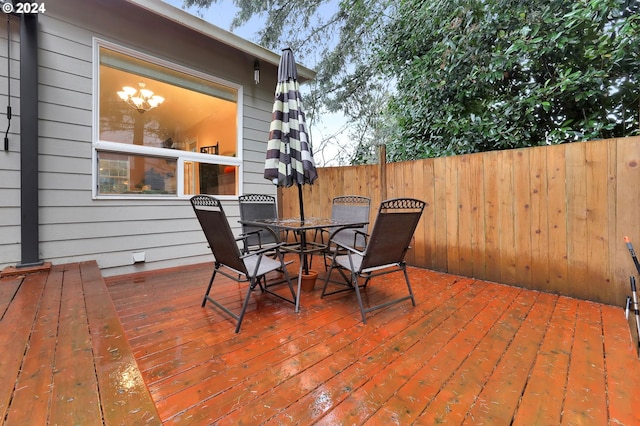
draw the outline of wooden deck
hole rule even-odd
[[[101,279],[94,262],[55,266],[48,272],[0,279],[0,342],[0,417],[5,425],[44,424],[276,424],[408,424],[575,425],[640,425],[640,395],[637,384],[640,366],[622,309],[568,298],[413,268],[409,270],[418,306],[406,302],[371,313],[363,326],[353,293],[319,299],[319,289],[302,295],[302,311],[295,315],[293,306],[256,291],[239,335],[234,333],[233,323],[211,305],[199,307],[211,270],[211,264]],[[402,280],[391,275],[373,282],[366,294],[371,302],[404,291]],[[238,307],[244,291],[229,280],[214,291]]]
[[[145,380],[156,403],[161,419],[167,424],[311,424],[459,424],[522,425],[590,424],[640,425],[640,395],[636,383],[640,375],[640,367],[622,309],[594,303],[413,268],[410,275],[418,303],[413,308],[409,301],[369,314],[367,326],[362,324],[353,293],[320,299],[318,291],[302,294],[302,312],[295,314],[292,306],[258,292],[237,335],[231,321],[210,305],[199,307],[212,265],[194,267],[106,279],[107,285]],[[379,279],[367,291],[371,300],[406,290],[399,276]],[[239,307],[243,291],[229,281],[215,292]]]
[[[56,266],[38,273],[5,275],[0,280],[0,340],[2,347],[0,354],[0,417],[3,425],[85,425],[160,424],[158,413],[139,371],[99,270],[95,261]]]

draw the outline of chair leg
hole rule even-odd
[[[406,269],[406,265],[403,265],[403,270],[405,277],[406,282],[410,296],[413,306],[416,306],[415,298],[410,285],[408,273]]]
[[[324,284],[321,295],[321,299],[322,298],[325,296],[327,287],[334,267],[334,260],[333,258],[330,264],[329,271],[327,272]],[[326,264],[325,262],[325,266],[326,268]]]
[[[266,285],[267,285],[266,281],[266,277],[263,275],[264,276],[257,277],[257,284],[263,294],[266,290]],[[255,291],[255,288],[254,289]]]
[[[328,269],[327,262],[327,252],[331,253],[330,252],[329,247],[330,249],[330,242],[329,242],[326,249],[322,252],[325,271],[326,273]]]
[[[213,272],[203,299],[201,307],[204,307],[206,303],[208,295],[209,295],[215,276],[217,272],[218,266],[219,265],[216,265]]]
[[[282,271],[285,277],[287,283],[290,289],[294,303],[295,305],[296,298],[296,294],[291,282],[286,266],[282,267]],[[278,251],[277,253],[279,258],[280,262],[284,265],[284,257],[282,253]],[[265,287],[266,285],[266,277],[265,279]]]
[[[364,284],[362,286],[363,289],[366,288],[372,277],[370,272],[369,274],[368,272],[368,276],[367,274]]]
[[[355,289],[357,298],[361,313],[363,324],[366,324],[366,317],[362,299],[356,273],[352,271],[352,284]]]
[[[250,285],[248,286],[247,293],[244,300],[240,314],[238,316],[238,322],[235,331],[235,333],[239,333],[242,321],[246,311],[251,294],[255,287],[257,282],[257,280],[255,277],[250,279]]]

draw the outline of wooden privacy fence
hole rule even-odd
[[[428,202],[406,261],[415,266],[621,306],[630,292],[629,275],[636,271],[622,238],[627,234],[640,252],[640,137],[625,138],[491,152],[379,165],[319,168],[316,184],[303,186],[305,216],[329,217],[333,196],[349,194],[365,195],[372,199],[371,218],[372,224],[382,198],[413,197]],[[297,188],[293,187],[280,191],[280,205],[284,216],[299,216]]]

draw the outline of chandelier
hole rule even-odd
[[[156,95],[151,91],[145,88],[145,84],[141,82],[139,84],[140,88],[138,90],[129,86],[122,87],[122,91],[118,91],[117,93],[121,100],[122,100],[141,114],[154,108],[164,102],[164,97]]]

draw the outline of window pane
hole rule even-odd
[[[192,162],[189,161],[184,163],[184,189],[185,195],[207,194],[212,195],[236,195],[238,168],[234,166],[204,163]]]
[[[126,194],[137,194],[176,195],[176,171],[177,163],[175,159],[170,159],[132,155],[98,152],[99,175],[98,194],[103,195]]]
[[[168,149],[198,152],[214,153],[213,146],[219,155],[234,156],[237,151],[237,90],[229,87],[101,47],[100,52],[100,111],[99,140]],[[152,96],[159,96],[164,99],[154,101]],[[128,98],[125,91],[131,91],[132,95]],[[151,97],[148,103],[142,100]],[[140,93],[147,93],[143,98]]]

